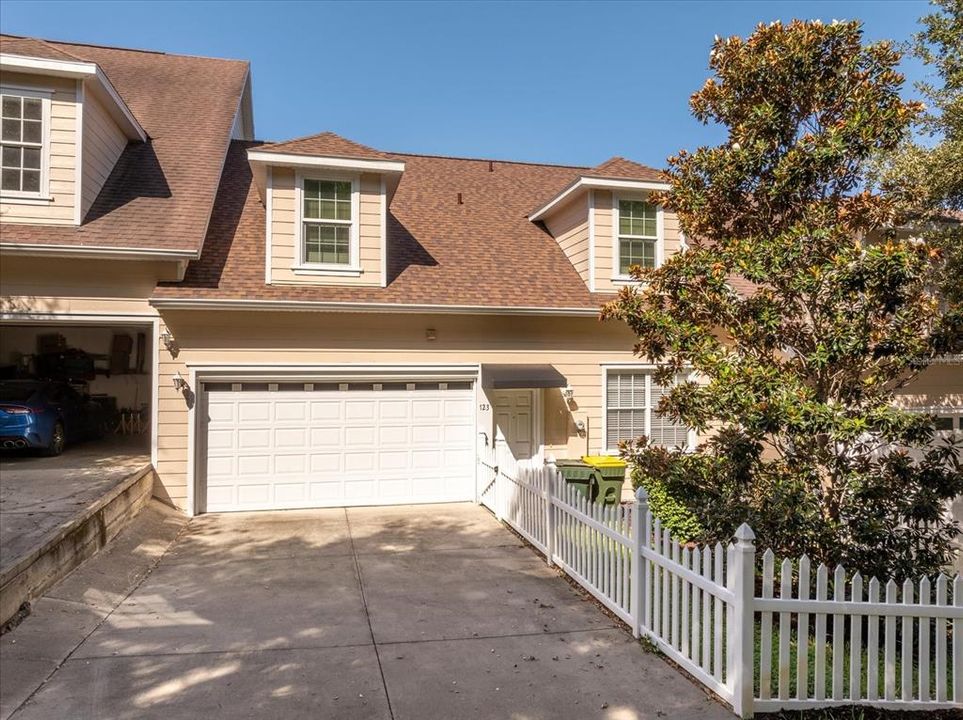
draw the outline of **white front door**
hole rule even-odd
[[[539,450],[536,437],[536,390],[498,390],[488,392],[492,404],[495,424],[495,448],[498,453],[508,452],[516,462],[529,461],[536,457]]]
[[[204,383],[203,421],[201,436],[204,474],[201,498],[202,511],[233,511],[338,506],[471,501],[474,497],[474,397],[470,382],[366,383],[324,383],[302,384],[282,383]]]

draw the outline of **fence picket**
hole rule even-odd
[[[670,619],[671,624],[670,629],[670,644],[678,650],[680,646],[679,630],[680,626],[680,597],[679,578],[677,572],[671,572],[671,597],[670,604],[671,608]],[[680,544],[672,538],[671,553],[671,558],[673,563],[678,565],[680,561]]]
[[[779,618],[778,689],[778,698],[784,700],[790,699],[790,623],[791,613],[787,611],[782,611]],[[782,564],[781,571],[780,598],[789,600],[792,596],[792,564],[789,559],[785,559]]]
[[[930,618],[920,616],[918,634],[919,639],[918,662],[918,699],[923,702],[930,701],[930,663],[931,659],[930,646]],[[920,605],[930,605],[931,591],[930,581],[926,576],[920,579],[919,601]]]
[[[712,627],[711,616],[714,597],[710,593],[705,593],[702,606],[703,615],[702,620],[702,662],[701,667],[709,674],[711,669]],[[708,580],[711,580],[712,574],[712,551],[710,546],[706,546],[703,551],[703,557],[702,576]]]
[[[797,654],[796,697],[801,700],[806,699],[808,695],[809,653],[809,614],[801,611],[797,616]],[[804,554],[799,560],[798,573],[798,588],[797,595],[800,600],[808,600],[810,588],[810,562],[808,556]]]
[[[879,664],[878,642],[879,624],[879,615],[869,615],[867,619],[867,699],[871,701],[878,699]],[[880,584],[877,578],[873,577],[870,582],[868,598],[870,603],[878,603],[880,598]]]
[[[672,575],[667,568],[663,567],[662,596],[662,620],[660,636],[667,642],[670,640],[670,615],[671,607],[670,594],[672,583]],[[671,551],[670,547],[671,541],[669,530],[663,529],[661,556],[667,559],[671,557]]]
[[[936,702],[946,702],[948,695],[946,671],[946,656],[947,652],[946,641],[947,624],[945,619],[938,617],[935,622],[935,651],[936,659],[935,663],[936,697]],[[941,573],[937,578],[935,604],[941,606],[947,606],[947,576]]]
[[[912,680],[913,662],[912,654],[913,650],[913,617],[907,614],[903,616],[902,623],[901,646],[901,697],[903,701],[910,701],[913,696],[913,684]],[[914,588],[911,579],[905,579],[902,588],[902,599],[904,605],[912,605],[914,601]]]
[[[895,660],[896,656],[896,643],[895,639],[896,627],[896,617],[892,615],[887,615],[884,621],[885,632],[884,645],[884,698],[889,701],[895,700],[896,672]],[[897,586],[894,580],[890,579],[886,585],[886,592],[885,603],[890,604],[896,604]]]
[[[702,638],[701,615],[701,605],[703,590],[696,585],[692,585],[691,591],[692,597],[691,619],[692,623],[690,653],[690,657],[695,665],[701,667],[701,648]],[[696,546],[692,549],[691,568],[696,574],[700,574],[702,570],[702,555],[700,547]]]
[[[832,699],[841,700],[844,695],[844,676],[843,672],[845,652],[845,633],[844,614],[837,612],[833,616],[832,675]],[[842,565],[837,565],[834,573],[833,584],[833,596],[835,601],[840,602],[845,601],[845,570]]]
[[[685,578],[681,578],[681,604],[680,611],[681,615],[680,638],[681,645],[680,650],[684,657],[691,658],[690,649],[689,625],[690,613],[690,583]],[[690,566],[690,551],[688,547],[682,548],[681,559],[682,567],[687,570],[691,569]]]
[[[759,698],[768,700],[771,696],[772,650],[772,613],[764,610],[760,615],[761,624],[760,635],[760,673]],[[763,556],[762,597],[770,600],[773,596],[774,570],[775,556],[771,549],[767,549]]]
[[[714,612],[714,628],[713,675],[718,682],[722,682],[723,674],[722,664],[724,639],[723,630],[723,600],[717,596],[713,596]],[[720,586],[724,586],[723,565],[723,546],[717,542],[714,549],[714,582]]]
[[[862,622],[862,617],[854,614],[850,619],[850,667],[849,680],[850,690],[849,697],[854,702],[862,699],[862,675],[861,668],[862,646],[861,638]],[[855,603],[862,602],[863,597],[862,576],[857,572],[853,577],[851,583],[851,601]]]
[[[825,700],[826,676],[826,624],[827,618],[826,613],[817,613],[815,620],[814,655],[814,698],[818,701]],[[816,592],[816,601],[823,601],[827,599],[828,569],[826,565],[821,563],[817,569]]]
[[[963,620],[955,616],[952,623],[952,650],[953,698],[954,703],[963,704]],[[957,607],[963,606],[963,579],[958,574],[953,580],[953,605]]]

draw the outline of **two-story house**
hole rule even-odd
[[[693,433],[658,414],[661,393],[651,364],[632,355],[633,337],[622,324],[598,321],[599,308],[626,282],[629,265],[655,266],[685,248],[676,217],[648,199],[666,185],[662,172],[616,157],[591,168],[398,153],[372,149],[330,133],[275,143],[254,142],[250,78],[247,63],[8,37],[0,39],[2,102],[2,191],[0,195],[0,312],[5,336],[34,338],[54,328],[132,328],[146,336],[139,399],[149,407],[152,458],[159,478],[155,494],[187,512],[475,500],[478,446],[497,445],[521,461],[611,452],[620,441],[647,434],[656,442],[674,446],[694,443]],[[963,380],[953,367],[934,367],[908,401],[939,411],[959,430]]]

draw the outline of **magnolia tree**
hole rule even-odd
[[[864,44],[859,22],[796,22],[761,26],[748,38],[716,39],[710,55],[711,78],[690,100],[695,118],[727,128],[727,142],[669,158],[670,190],[653,199],[678,215],[690,248],[654,270],[632,269],[641,285],[623,289],[603,314],[626,322],[638,337],[636,352],[661,363],[661,381],[689,373],[662,402],[662,411],[711,437],[693,453],[667,451],[641,442],[623,449],[641,483],[658,488],[688,511],[701,541],[725,540],[744,521],[754,528],[762,546],[879,575],[911,575],[934,571],[948,561],[957,526],[945,516],[945,502],[963,491],[960,448],[935,441],[933,417],[898,409],[895,394],[961,339],[961,309],[933,293],[931,279],[942,258],[931,245],[887,231],[898,223],[899,204],[886,195],[866,191],[869,159],[901,146],[922,107],[901,98],[900,53],[889,43]]]

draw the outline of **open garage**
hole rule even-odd
[[[152,325],[48,324],[39,325],[4,323],[0,336],[0,444],[6,455],[17,450],[30,454],[58,455],[81,443],[97,440],[150,449],[152,381]],[[32,409],[48,418],[47,422],[37,422],[30,428]]]

